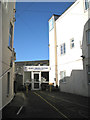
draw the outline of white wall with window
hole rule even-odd
[[[90,7],[90,0],[85,0],[85,10],[89,9]]]
[[[7,2],[7,0],[3,0],[5,1],[1,2],[2,10],[1,8],[2,14],[2,27],[3,25],[2,30],[2,76],[1,74],[2,78],[2,106],[0,103],[0,109],[3,109],[1,108],[7,105],[7,103],[8,103],[13,99],[14,95],[14,88],[13,90],[14,86],[14,59],[15,61],[14,56],[13,40],[13,38],[14,30],[13,32],[14,27],[14,23],[13,18],[15,15],[14,8],[15,10],[15,2]],[[12,67],[11,65],[12,62]]]
[[[85,0],[78,0],[68,9],[55,21],[56,25],[57,50],[58,69],[58,83],[59,85],[59,80],[61,80],[60,85],[61,91],[69,92],[86,96],[88,96],[88,86],[86,70],[86,65],[90,63],[87,61],[90,61],[88,57],[89,54],[90,34],[89,26],[87,30],[84,29],[86,22],[89,20],[90,16],[89,17],[90,11],[89,6],[90,0],[87,1],[87,4]],[[52,54],[51,47],[50,49],[50,54]],[[53,32],[52,35],[54,34]],[[82,42],[85,41],[87,42]],[[67,84],[62,84],[65,83]],[[52,58],[54,58],[53,56]],[[84,84],[84,88],[83,86]],[[51,44],[52,46],[52,43]],[[84,56],[86,57],[83,57]],[[52,72],[52,69],[51,70]]]

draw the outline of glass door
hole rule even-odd
[[[39,73],[34,73],[34,89],[35,89],[39,90],[40,88],[40,80],[39,82],[40,78],[39,80],[40,76],[39,78]]]

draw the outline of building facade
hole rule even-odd
[[[14,30],[15,14],[15,2],[6,2],[3,0],[3,2],[0,2],[0,29],[1,27],[0,32],[0,110],[5,106],[13,99],[14,95],[14,91],[13,86],[14,88],[14,72],[15,66],[14,61],[16,58],[16,54],[13,47],[13,42]]]
[[[38,90],[45,89],[45,88],[49,83],[49,69],[50,71],[49,65],[49,61],[47,60],[42,60],[38,61],[30,61],[16,62],[16,78],[17,86],[19,89],[21,85],[25,85],[27,84],[29,85],[31,90]],[[22,80],[19,80],[19,77],[22,76]],[[18,72],[18,76],[17,74]]]
[[[90,47],[90,0],[76,0],[74,4],[73,4],[53,23],[56,26],[50,31],[49,32],[50,51],[53,51],[50,49],[56,49],[54,48],[56,47],[51,47],[53,43],[50,39],[52,38],[50,36],[53,36],[55,33],[56,31],[56,36],[54,39],[55,42],[56,40],[56,45],[54,44],[56,46],[57,62],[57,70],[56,70],[58,75],[56,76],[58,76],[57,81],[58,79],[58,86],[59,86],[61,91],[66,92],[77,94],[85,96],[90,96],[89,94],[90,82],[90,55],[89,51]],[[51,68],[51,73],[53,72],[52,69],[52,60],[50,60]],[[51,33],[53,29],[53,31],[55,32]],[[55,71],[55,66],[54,69]],[[54,52],[55,54],[55,51]],[[51,55],[51,52],[50,53]],[[53,59],[53,56],[52,57]]]

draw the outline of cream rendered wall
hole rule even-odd
[[[0,1],[0,77],[2,75],[2,61],[1,63],[2,59],[2,5]],[[2,106],[2,79],[0,78],[0,109]],[[0,119],[1,117],[1,111],[0,113]]]
[[[58,80],[60,80],[60,71],[66,71],[66,76],[70,77],[71,75],[72,70],[83,70],[83,61],[81,57],[80,57],[82,54],[82,50],[80,46],[80,40],[82,44],[83,39],[83,35],[84,27],[85,23],[87,22],[89,18],[88,17],[88,12],[84,10],[84,1],[82,0],[78,0],[63,14],[62,14],[56,22],[57,39],[57,43],[58,47],[57,48],[58,64]],[[61,86],[61,90],[66,92],[67,86],[74,85],[74,89],[76,85],[77,92],[74,93],[79,94],[86,95],[87,97],[88,88],[87,81],[86,77],[85,76],[86,73],[80,72],[80,74],[77,73],[78,77],[78,79],[76,83],[74,84],[74,83],[72,80],[73,83],[67,85],[67,83],[65,84],[62,83]],[[66,45],[66,54],[61,56],[60,53],[60,45],[62,44],[65,43]],[[78,81],[78,80],[82,78],[84,78],[86,79],[82,79],[82,84],[84,81],[85,90],[84,94],[82,92],[84,88],[83,86],[79,86],[81,87],[77,86],[80,85]],[[74,38],[75,47],[72,50],[70,47],[70,39],[71,39]],[[72,92],[72,91],[71,87],[67,92]],[[85,49],[88,49],[86,46]],[[75,81],[75,78],[72,79]],[[64,90],[63,88],[62,86],[64,86]],[[77,91],[81,90],[80,91],[80,92]]]
[[[2,41],[3,39],[2,44],[2,73],[3,73],[8,69],[10,68],[10,64],[12,55],[12,49],[11,51],[8,47],[9,39],[9,26],[11,21],[13,25],[14,28],[14,23],[12,21],[14,16],[14,12],[13,10],[15,7],[15,3],[13,2],[8,2],[7,7],[7,9],[3,3],[2,4],[2,14],[3,12],[2,17]],[[7,93],[7,74],[5,75],[4,76],[2,80],[2,107],[4,106],[13,98],[14,94],[13,90],[14,78],[14,64],[13,62],[13,67],[11,68],[9,72],[10,72],[10,92],[8,96]]]
[[[54,83],[54,86],[56,84],[54,80],[55,76],[55,40],[54,36],[55,38],[54,33],[54,28],[50,31],[49,32],[49,58],[50,64],[49,62],[50,66],[49,79],[49,83]]]

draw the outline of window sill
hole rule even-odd
[[[68,82],[62,82],[60,83],[66,84]]]

